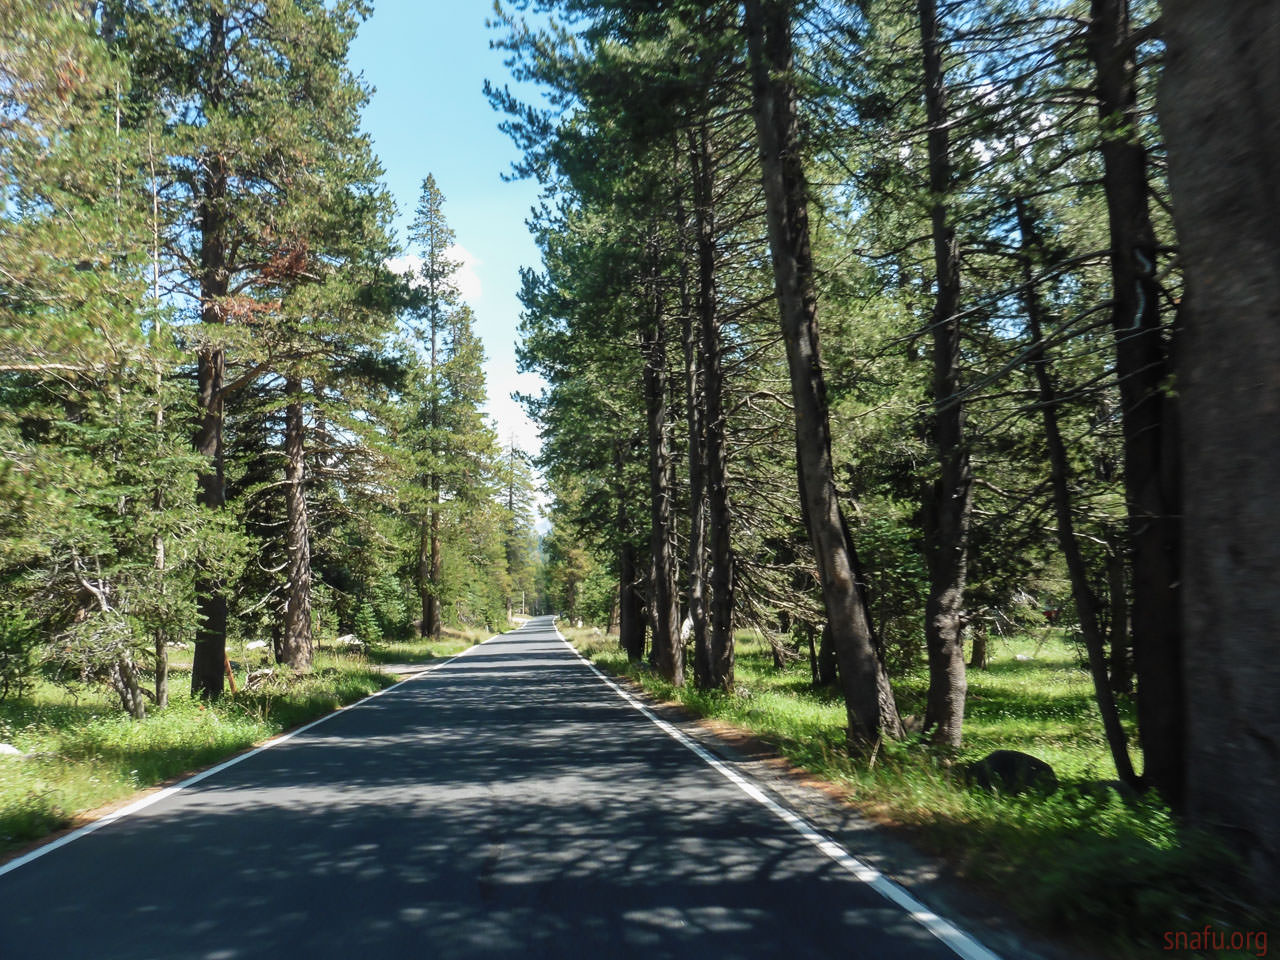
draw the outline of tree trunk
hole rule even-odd
[[[1196,823],[1224,832],[1244,855],[1259,903],[1273,901],[1280,878],[1280,820],[1275,814],[1280,791],[1280,663],[1274,654],[1280,627],[1275,587],[1280,583],[1280,512],[1276,506],[1280,448],[1275,439],[1280,406],[1280,211],[1280,119],[1274,106],[1280,99],[1280,18],[1272,0],[1244,0],[1222,5],[1165,0],[1166,67],[1160,93],[1161,117],[1169,151],[1169,176],[1186,285],[1180,316],[1178,390],[1184,418],[1182,448],[1186,522],[1183,661],[1188,679],[1186,709],[1187,813]]]
[[[201,273],[200,277],[201,321],[209,330],[224,323],[223,303],[228,291],[226,202],[228,189],[228,176],[224,160],[217,156],[208,159],[202,181],[199,215]],[[223,439],[225,352],[220,346],[202,346],[197,353],[197,430],[194,441],[195,452],[205,459],[207,466],[198,477],[198,503],[211,510],[221,510],[225,504],[225,472]],[[198,576],[195,585],[197,605],[197,626],[191,678],[192,694],[206,700],[219,697],[223,689],[228,607],[223,584],[207,576]],[[224,22],[220,16],[211,16],[211,41],[219,50],[225,39]]]
[[[643,660],[644,648],[644,616],[643,605],[637,589],[636,549],[629,541],[624,541],[620,553],[619,616],[619,628],[620,644],[626,652],[631,663],[639,663]]]
[[[439,640],[442,628],[440,602],[441,551],[439,535],[439,506],[441,502],[441,482],[438,472],[441,454],[439,447],[439,434],[441,423],[439,404],[439,341],[441,320],[437,294],[433,286],[429,297],[431,304],[429,323],[430,352],[429,359],[430,395],[428,419],[430,430],[429,446],[430,470],[427,480],[431,502],[419,545],[418,566],[418,585],[422,611],[419,635]]]
[[[429,619],[431,611],[433,585],[431,581],[431,522],[429,514],[419,520],[417,552],[415,568],[415,579],[421,611],[421,617],[418,623],[418,634],[421,639],[430,636]]]
[[[724,387],[721,356],[722,352],[716,282],[715,171],[708,128],[705,124],[689,132],[691,170],[694,187],[698,280],[699,356],[704,410],[706,514],[711,579],[710,618],[704,689],[732,690],[734,678],[734,646],[732,630],[735,579],[730,527],[731,513],[728,494],[726,420],[723,404]]]
[[[164,709],[168,704],[169,667],[167,642],[168,636],[164,627],[158,624],[153,633],[154,665],[154,681],[157,709]],[[154,567],[157,573],[157,593],[161,608],[166,606],[166,549],[164,534],[158,531],[153,538]],[[154,421],[157,443],[161,440],[164,428],[164,409],[161,394],[162,380],[157,370],[157,405]],[[153,495],[153,508],[158,516],[163,509],[164,499],[162,489],[158,486]]]
[[[939,460],[940,474],[924,497],[924,542],[930,582],[924,621],[930,678],[924,727],[933,743],[960,747],[967,687],[963,651],[963,611],[970,519],[972,477],[968,448],[964,438],[965,406],[958,398],[961,331],[958,315],[961,280],[958,244],[947,201],[952,189],[947,103],[935,0],[919,0],[930,190],[934,199],[931,215],[937,294],[931,322],[933,346],[933,411],[930,427],[932,445]]]
[[[286,461],[285,472],[287,577],[288,582],[284,625],[277,654],[277,661],[296,670],[310,670],[313,654],[311,604],[311,563],[309,522],[305,491],[305,431],[301,381],[293,376],[286,380],[287,395],[285,445]]]
[[[137,677],[133,662],[128,655],[122,655],[113,660],[109,673],[109,682],[119,697],[123,708],[133,719],[141,720],[146,718],[146,704],[143,693],[137,681]]]
[[[841,511],[835,487],[825,386],[818,346],[817,306],[807,218],[807,188],[800,153],[796,99],[792,76],[791,5],[785,0],[745,0],[745,22],[751,65],[753,104],[759,147],[772,261],[795,410],[799,490],[819,570],[831,636],[845,698],[850,742],[856,748],[868,747],[884,735],[898,738],[903,733],[894,700],[874,639],[859,578],[856,558]]]
[[[619,438],[614,445],[615,491],[617,531],[621,541],[619,549],[618,625],[620,646],[627,654],[629,662],[637,664],[642,661],[644,652],[644,624],[645,614],[642,599],[637,585],[639,576],[636,560],[636,548],[629,535],[630,525],[627,512],[628,491],[625,482],[625,442]]]
[[[1067,450],[1060,431],[1057,414],[1058,400],[1043,345],[1042,308],[1035,284],[1030,253],[1039,246],[1034,224],[1022,201],[1016,203],[1023,255],[1024,302],[1033,346],[1028,359],[1038,387],[1038,400],[1049,458],[1058,540],[1066,562],[1079,621],[1085,644],[1096,702],[1099,708],[1108,745],[1120,780],[1127,785],[1135,787],[1139,784],[1128,753],[1127,738],[1119,717],[1107,670],[1103,635],[1099,625],[1098,606],[1075,533],[1070,491],[1070,471]]]
[[[1119,551],[1109,548],[1106,559],[1109,602],[1109,659],[1111,687],[1116,694],[1129,695],[1132,691],[1132,677],[1129,658],[1130,654],[1128,616],[1127,584],[1124,559]]]
[[[694,655],[694,684],[699,689],[708,689],[711,684],[711,654],[709,646],[706,580],[707,552],[707,531],[705,401],[700,344],[700,328],[694,314],[693,299],[689,293],[688,260],[686,256],[681,262],[680,287],[683,343],[685,366],[685,406],[688,435],[690,520],[688,559],[688,615],[691,623]],[[697,181],[697,159],[694,153],[695,132],[689,131],[690,180]],[[688,221],[683,209],[678,209],[677,218],[683,229],[687,228]],[[699,238],[695,227],[694,247],[698,248]]]
[[[828,624],[824,624],[821,632],[818,652],[817,669],[817,685],[825,687],[832,686],[838,682],[839,677],[834,649],[831,638],[831,631]]]
[[[969,631],[971,639],[971,656],[966,668],[971,669],[987,670],[989,665],[988,636],[985,626],[980,625],[972,627]]]
[[[440,596],[442,569],[441,543],[440,539],[439,480],[433,477],[433,490],[434,504],[430,511],[428,530],[430,544],[429,559],[429,578],[430,589],[427,593],[423,614],[423,635],[439,641],[442,631],[442,616]]]
[[[674,527],[674,489],[671,481],[672,461],[668,440],[668,408],[666,398],[666,345],[665,324],[658,304],[644,342],[645,358],[644,384],[648,432],[651,528],[650,546],[652,569],[649,609],[654,667],[660,675],[679,687],[684,681],[684,645],[680,639]]]
[[[1095,67],[1099,117],[1104,130],[1101,150],[1110,235],[1110,263],[1113,289],[1112,324],[1116,345],[1116,372],[1121,396],[1125,459],[1125,481],[1132,570],[1132,608],[1130,620],[1137,681],[1139,730],[1145,762],[1142,784],[1158,791],[1174,808],[1181,808],[1185,791],[1182,644],[1178,611],[1180,602],[1180,504],[1175,402],[1171,394],[1171,354],[1162,337],[1159,286],[1155,278],[1156,242],[1148,206],[1147,154],[1137,132],[1134,52],[1127,0],[1093,0],[1087,46]]]

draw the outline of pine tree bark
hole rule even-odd
[[[227,218],[228,172],[224,158],[216,155],[208,158],[202,175],[199,205],[201,322],[211,334],[224,322],[223,307],[229,286]],[[197,430],[194,441],[195,450],[208,464],[198,477],[198,503],[207,508],[220,511],[225,505],[225,458],[223,438],[225,351],[221,346],[201,346],[197,359]],[[191,679],[193,695],[205,700],[216,698],[222,694],[225,665],[228,606],[223,584],[205,575],[196,578],[197,624]],[[225,44],[225,20],[218,13],[210,16],[210,42],[212,51],[223,51]],[[211,108],[218,106],[218,84],[211,80],[208,96]],[[212,56],[214,72],[221,69],[220,56]]]
[[[697,296],[699,342],[697,351],[702,387],[702,423],[705,440],[706,535],[710,564],[709,626],[703,689],[732,690],[735,654],[732,628],[735,576],[731,536],[731,511],[728,486],[726,416],[724,411],[721,331],[716,282],[716,256],[715,168],[708,127],[705,123],[689,132],[691,170],[694,189],[695,227],[698,269]]]
[[[620,551],[619,626],[620,645],[627,654],[629,662],[638,664],[643,660],[645,635],[643,605],[637,589],[636,549],[629,541],[624,541]]]
[[[1112,691],[1118,694],[1127,695],[1132,693],[1132,676],[1130,668],[1130,651],[1128,617],[1127,586],[1124,560],[1118,551],[1109,548],[1106,558],[1109,607],[1109,665]]]
[[[432,593],[431,578],[431,535],[430,514],[420,518],[418,524],[417,551],[415,567],[415,581],[417,588],[421,614],[418,624],[418,634],[420,638],[431,636],[428,619],[430,614]]]
[[[1280,663],[1274,654],[1280,627],[1275,588],[1280,582],[1280,512],[1276,505],[1276,483],[1280,473],[1280,446],[1275,440],[1280,404],[1280,200],[1280,119],[1274,106],[1280,99],[1280,10],[1272,0],[1240,0],[1227,4],[1164,0],[1166,64],[1160,92],[1161,120],[1168,148],[1170,186],[1187,291],[1179,311],[1178,388],[1184,428],[1181,444],[1185,498],[1183,622],[1185,629],[1186,713],[1187,813],[1195,823],[1223,832],[1243,854],[1259,904],[1273,902],[1280,879],[1280,821],[1275,812],[1280,792]]]
[[[1149,210],[1148,157],[1137,131],[1134,47],[1127,0],[1093,0],[1087,45],[1094,65],[1099,116],[1102,126],[1103,187],[1108,211],[1113,299],[1111,317],[1116,347],[1116,372],[1121,397],[1132,594],[1130,623],[1137,685],[1139,729],[1144,759],[1143,786],[1154,789],[1176,808],[1181,808],[1186,786],[1184,759],[1184,694],[1180,621],[1180,500],[1175,399],[1171,393],[1172,355],[1161,329],[1160,289],[1155,276],[1156,242]]]
[[[645,356],[644,387],[648,436],[651,529],[650,546],[652,572],[649,601],[649,611],[654,666],[659,675],[678,686],[684,683],[684,646],[679,635],[679,617],[675,547],[673,464],[668,439],[668,407],[666,397],[666,332],[660,304],[655,304],[654,315],[645,334],[644,347]]]
[[[825,386],[818,345],[817,305],[807,217],[807,187],[800,155],[796,98],[792,77],[791,4],[785,0],[745,0],[745,22],[751,69],[752,92],[772,261],[795,410],[799,490],[819,570],[830,631],[845,698],[850,743],[862,749],[884,736],[901,737],[901,724],[872,631],[860,580],[857,558],[842,515],[835,487]]]
[[[689,464],[688,473],[690,522],[688,557],[688,614],[691,625],[694,656],[693,670],[695,687],[707,690],[711,684],[711,655],[709,646],[706,572],[707,564],[707,531],[705,403],[703,388],[700,329],[690,288],[688,256],[681,259],[680,289],[682,332],[685,366],[685,403]],[[694,132],[689,131],[688,157],[690,182],[696,178],[696,159],[693,155]],[[677,200],[677,219],[683,230],[690,226],[682,201]],[[698,233],[695,219],[691,249],[698,249]],[[677,139],[677,161],[680,155]]]
[[[442,631],[440,602],[441,552],[439,522],[439,507],[441,500],[441,482],[437,469],[441,454],[438,437],[441,424],[438,393],[439,335],[440,318],[438,309],[433,305],[429,319],[430,331],[430,373],[431,393],[428,419],[431,432],[429,444],[431,463],[428,485],[431,502],[421,534],[418,557],[417,576],[422,613],[419,630],[420,637],[439,639]],[[434,305],[438,299],[433,289],[431,296]]]
[[[277,661],[296,670],[310,670],[313,658],[311,603],[311,585],[312,581],[309,522],[305,491],[305,430],[301,380],[295,376],[285,379],[287,395],[285,445],[286,460],[285,473],[287,575],[288,579],[284,626],[276,653]]]
[[[439,640],[442,633],[442,613],[439,592],[442,576],[442,559],[440,529],[440,511],[438,506],[440,502],[439,479],[433,477],[433,492],[434,504],[430,512],[428,529],[430,542],[429,563],[429,580],[431,587],[427,594],[424,610],[424,635]]]
[[[638,587],[639,572],[636,559],[636,548],[630,537],[627,510],[628,497],[625,482],[625,442],[617,439],[614,444],[614,472],[617,533],[621,540],[619,550],[618,625],[620,646],[627,654],[629,662],[637,664],[643,660],[645,634],[643,602]]]
[[[933,197],[931,224],[937,293],[932,318],[933,364],[931,440],[939,465],[939,476],[925,495],[923,504],[925,555],[930,578],[926,604],[925,631],[930,678],[924,726],[932,742],[953,747],[960,746],[967,686],[963,650],[963,612],[971,507],[972,474],[965,434],[966,407],[959,398],[960,322],[958,317],[961,282],[958,242],[947,199],[953,188],[948,126],[949,120],[935,0],[918,0],[922,50],[930,190]]]
[[[1038,400],[1049,459],[1058,541],[1066,562],[1078,618],[1087,653],[1090,672],[1108,746],[1120,780],[1131,788],[1139,785],[1128,751],[1127,737],[1120,721],[1107,669],[1104,638],[1100,626],[1099,607],[1075,532],[1070,487],[1070,468],[1066,445],[1062,437],[1057,414],[1058,395],[1052,379],[1043,339],[1043,310],[1034,280],[1030,254],[1039,244],[1034,222],[1022,201],[1018,199],[1016,206],[1023,256],[1023,297],[1033,346],[1027,359],[1037,384]]]

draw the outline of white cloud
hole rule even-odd
[[[482,283],[476,268],[483,262],[463,246],[456,243],[446,250],[446,256],[459,264],[452,278],[459,291],[462,300],[475,307],[483,295]],[[386,265],[394,272],[404,274],[416,274],[422,263],[422,258],[414,253],[388,260]]]
[[[453,279],[458,288],[463,300],[475,308],[483,295],[481,280],[476,268],[483,262],[463,246],[456,244],[446,250],[446,255],[459,263],[459,269],[453,274]]]

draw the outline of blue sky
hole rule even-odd
[[[457,280],[476,314],[478,331],[486,347],[489,406],[504,445],[514,436],[518,445],[534,453],[538,442],[536,430],[509,396],[512,390],[537,391],[538,378],[517,374],[514,352],[519,316],[519,267],[537,265],[540,257],[524,223],[537,196],[536,184],[501,180],[518,154],[510,140],[496,128],[500,119],[481,92],[486,77],[499,85],[509,80],[500,52],[488,49],[493,32],[484,25],[492,10],[492,0],[375,0],[374,14],[362,27],[351,51],[350,64],[376,90],[364,114],[363,128],[371,135],[398,209],[396,227],[403,241],[425,175],[433,173],[446,199],[445,214],[456,234],[464,267]]]

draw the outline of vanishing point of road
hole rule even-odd
[[[0,958],[7,960],[170,960],[451,958],[718,958],[893,960],[994,960],[994,955],[824,838],[752,784],[648,715],[585,664],[558,636],[551,618],[540,618],[212,773],[56,848],[0,866]]]

